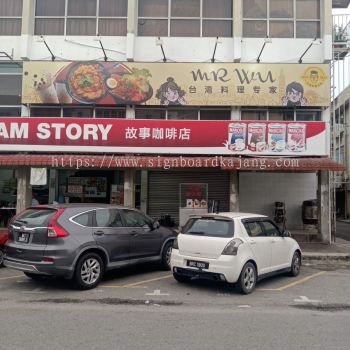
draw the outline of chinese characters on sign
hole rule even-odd
[[[282,64],[198,63],[167,63],[166,65],[157,63],[112,62],[24,62],[22,103],[51,104],[73,104],[179,106],[284,106],[292,107],[297,106],[329,106],[330,100],[329,64]]]
[[[0,119],[0,151],[57,152],[80,152],[109,153],[166,154],[249,155],[271,155],[328,156],[327,140],[328,131],[326,122],[294,122],[272,121],[207,121],[137,120],[74,118],[15,118],[9,117]]]
[[[174,127],[170,128],[150,128],[144,127],[140,128],[128,127],[125,130],[125,139],[139,139],[146,140],[144,139],[162,140],[166,139],[167,140],[190,140],[190,136],[191,130],[186,128],[182,128],[178,129]]]

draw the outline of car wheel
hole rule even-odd
[[[300,271],[301,261],[301,256],[299,252],[297,251],[295,251],[293,255],[292,261],[291,264],[291,269],[290,274],[295,277],[299,275]]]
[[[189,278],[185,276],[180,275],[174,272],[173,275],[174,279],[180,283],[185,283],[189,281]]]
[[[89,253],[82,256],[79,260],[76,266],[74,277],[74,281],[75,287],[82,290],[86,290],[91,289],[96,287],[100,281],[103,275],[104,271],[104,266],[103,262],[101,258],[98,254],[94,253]]]
[[[173,242],[168,242],[164,247],[162,254],[161,265],[164,270],[170,270],[171,254],[172,250]]]
[[[254,289],[256,285],[257,278],[257,274],[255,266],[250,262],[249,262],[244,265],[244,266],[241,272],[239,279],[237,283],[238,290],[243,294],[250,294]]]
[[[43,280],[44,275],[43,277],[43,275],[27,272],[24,272],[25,275],[30,278],[37,281]]]
[[[3,267],[4,259],[4,254],[2,249],[0,247],[0,267]]]

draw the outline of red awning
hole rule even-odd
[[[89,169],[93,170],[104,169],[130,168],[141,169],[162,169],[183,168],[188,169],[211,168],[219,168],[225,170],[254,171],[297,172],[303,172],[323,170],[338,171],[345,171],[345,166],[336,162],[329,158],[293,158],[283,157],[277,158],[273,157],[235,157],[215,156],[205,157],[171,156],[167,157],[163,156],[146,156],[104,155],[90,155],[86,154],[82,155],[76,154],[72,155],[22,154],[0,154],[0,167],[7,167],[28,166],[37,167],[67,168],[78,169]]]

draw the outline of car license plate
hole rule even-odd
[[[27,243],[29,242],[29,233],[19,233],[18,240],[18,242]]]
[[[201,269],[208,269],[209,267],[209,263],[200,261],[196,261],[188,260],[187,262],[187,266]]]

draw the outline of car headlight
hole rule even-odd
[[[222,253],[222,255],[237,255],[238,249],[241,244],[243,244],[243,242],[241,239],[237,238],[235,238],[227,244]]]

